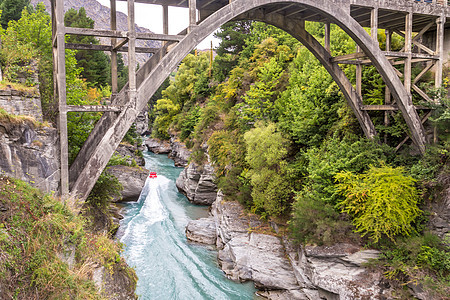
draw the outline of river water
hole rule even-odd
[[[185,197],[176,190],[175,181],[182,169],[175,167],[173,161],[164,156],[145,152],[146,168],[152,171],[156,171],[159,176],[155,179],[148,178],[138,202],[126,204],[123,212],[124,218],[121,222],[118,237],[125,246],[123,255],[129,265],[135,268],[138,278],[137,293],[140,299],[170,300],[175,299],[227,299],[254,299],[255,290],[252,283],[240,284],[227,279],[219,268],[216,259],[217,252],[207,247],[187,242],[184,231],[187,224],[190,220],[208,216],[208,207],[201,207],[191,204]]]

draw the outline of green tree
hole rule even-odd
[[[103,51],[79,50],[76,55],[77,61],[77,66],[82,69],[81,76],[87,80],[90,85],[98,87],[100,86],[104,86],[110,83],[110,66],[108,57]],[[86,28],[94,28],[94,22],[91,18],[87,17],[85,9],[82,7],[77,11],[72,8],[67,11],[64,18],[65,26],[69,27]],[[88,44],[87,45],[91,44],[95,45],[100,43],[95,37],[89,36],[69,36],[66,41],[70,43]]]
[[[26,65],[31,58],[37,60],[39,72],[39,86],[43,110],[44,114],[44,118],[56,124],[56,117],[57,105],[54,101],[53,96],[53,70],[52,55],[51,32],[51,19],[43,4],[39,3],[34,11],[30,12],[28,10],[24,10],[20,19],[16,21],[11,21],[7,29],[2,32],[2,39],[3,43],[1,51],[2,60],[2,64],[7,66],[20,65],[20,61]],[[66,51],[67,55],[74,55],[74,51]],[[68,69],[68,74],[74,70]]]
[[[197,102],[205,97],[207,83],[201,79],[207,76],[209,65],[209,59],[207,53],[197,56],[189,54],[182,62],[174,78],[166,89],[161,92],[163,98],[157,101],[154,107],[155,120],[153,123],[153,135],[157,137],[165,139],[169,137],[168,130],[171,124],[177,120],[176,115],[182,113],[185,115],[178,118],[177,128],[184,127],[185,129],[190,128],[187,132],[193,132],[193,123],[187,127],[182,124],[184,119],[196,115],[196,113],[189,113],[190,110],[193,109]],[[198,115],[191,120],[196,120],[195,123],[199,120]]]
[[[277,92],[276,88],[279,83],[279,80],[283,72],[282,66],[277,61],[274,56],[270,61],[259,68],[258,79],[250,88],[244,97],[244,103],[242,106],[242,111],[241,115],[244,122],[254,122],[255,120],[270,119],[274,119],[274,103]]]
[[[319,146],[329,131],[339,119],[338,110],[345,105],[337,86],[323,66],[319,63],[307,49],[303,48],[298,53],[293,64],[288,88],[277,99],[275,105],[279,123],[280,129],[292,136],[295,142],[300,145],[309,146]]]
[[[20,19],[24,8],[29,8],[27,9],[31,11],[30,0],[0,0],[0,9],[2,13],[1,16],[0,21],[3,28],[6,29],[8,25],[9,21],[16,21]]]
[[[181,107],[177,104],[174,104],[170,99],[165,98],[158,100],[155,106],[155,111],[156,117],[153,126],[153,136],[164,139],[168,139],[169,137],[168,130],[173,121],[175,116],[179,113]]]
[[[247,37],[250,33],[252,21],[236,21],[232,22],[229,22],[221,26],[219,30],[213,35],[221,41],[216,51],[218,55],[215,59],[213,67],[214,78],[220,82],[225,80],[229,73],[237,64],[239,59],[239,55],[245,46]]]
[[[249,179],[252,186],[253,210],[261,214],[266,217],[272,215],[276,216],[281,214],[286,210],[291,191],[285,171],[286,162],[284,160],[287,154],[287,149],[289,143],[276,128],[275,123],[270,123],[266,125],[259,123],[254,128],[244,134],[244,139],[246,144],[247,152],[245,159],[250,168],[243,173],[245,177]]]
[[[350,233],[350,224],[341,216],[335,207],[343,199],[336,188],[335,179],[336,174],[343,171],[349,171],[358,174],[366,171],[369,165],[377,165],[387,159],[385,153],[389,153],[389,148],[381,147],[376,142],[350,135],[342,138],[337,135],[324,141],[320,147],[311,147],[303,154],[298,155],[298,172],[303,174],[302,186],[296,193],[291,224],[294,235],[300,240],[318,243],[325,243],[329,244],[345,237]]]

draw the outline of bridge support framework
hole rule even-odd
[[[389,124],[389,114],[397,109],[401,111],[409,128],[413,140],[423,152],[426,139],[421,120],[412,104],[412,90],[427,100],[434,101],[416,86],[419,79],[435,65],[436,73],[436,87],[441,86],[444,55],[444,34],[446,17],[450,15],[447,4],[434,0],[433,7],[422,8],[425,3],[407,0],[399,0],[396,8],[386,7],[386,1],[378,0],[207,0],[111,0],[111,28],[107,30],[79,28],[68,28],[64,26],[64,0],[51,0],[52,5],[55,94],[59,102],[59,126],[61,146],[61,192],[65,197],[72,196],[85,200],[118,145],[139,113],[159,86],[189,52],[202,40],[227,21],[241,19],[259,20],[279,27],[292,34],[311,50],[337,82],[358,119],[366,135],[371,139],[376,133],[367,111],[380,110],[385,112],[385,124]],[[65,72],[65,48],[111,52],[112,91],[111,106],[69,106],[66,101]],[[67,135],[67,114],[71,112],[91,112],[104,112],[69,170]],[[139,33],[135,31],[134,9],[136,2],[162,5],[163,23],[163,34]],[[385,101],[383,105],[364,105],[362,91],[362,67],[373,63],[386,82]],[[356,53],[337,57],[331,57],[330,23],[338,24],[358,45]],[[189,7],[189,20],[187,29],[177,35],[169,35],[168,9],[170,5]],[[127,52],[129,61],[129,83],[118,92],[117,56],[118,52]],[[111,38],[110,45],[90,45],[66,44],[64,38],[68,34]],[[325,40],[323,46],[304,30],[304,21],[321,22],[325,24]],[[116,1],[126,1],[128,9],[128,31],[117,31]],[[420,42],[421,37],[434,27],[436,31],[436,50],[431,50]],[[353,86],[340,68],[338,64],[355,64],[357,83]],[[405,47],[399,52],[391,52],[391,38],[393,33],[405,37]],[[137,47],[135,42],[140,39],[162,41],[162,47],[158,49]],[[151,59],[136,72],[136,53],[153,53]],[[379,27],[386,29],[386,48],[384,52],[379,49],[377,35]],[[428,62],[423,71],[412,80],[411,75],[411,65],[418,62]],[[403,74],[393,67],[402,63],[404,67]],[[370,27],[370,37],[362,27]],[[418,24],[413,23],[416,15],[419,19]],[[401,83],[399,76],[404,78]],[[413,37],[412,32],[418,33]]]

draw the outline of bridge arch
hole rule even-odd
[[[105,113],[92,132],[70,169],[71,177],[71,195],[85,200],[118,145],[138,115],[145,107],[150,97],[184,58],[191,51],[204,39],[222,25],[229,21],[237,19],[246,19],[262,21],[280,28],[291,34],[309,49],[320,61],[338,84],[368,137],[373,137],[376,133],[368,114],[360,109],[362,102],[347,77],[336,63],[332,63],[330,54],[307,32],[299,21],[275,14],[265,14],[263,7],[269,4],[297,4],[315,9],[342,28],[361,48],[365,52],[384,79],[398,105],[411,132],[414,142],[424,151],[426,140],[423,127],[411,99],[392,66],[385,57],[378,46],[366,32],[349,14],[331,1],[323,0],[235,0],[212,14],[191,29],[187,35],[166,54],[168,48],[164,47],[149,60],[139,71],[137,75],[137,92],[135,101],[127,101],[126,86],[116,99],[116,104],[126,104],[126,108],[119,114],[113,113]]]

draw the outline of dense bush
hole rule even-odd
[[[287,204],[291,193],[289,181],[287,179],[285,173],[286,162],[284,160],[288,151],[289,141],[283,137],[281,133],[276,130],[276,125],[272,123],[266,125],[263,123],[258,123],[255,127],[244,134],[244,138],[246,145],[246,153],[245,160],[250,168],[242,174],[248,179],[252,186],[252,193],[253,205],[252,210],[266,217],[271,215],[276,216],[284,212],[288,206]]]
[[[415,234],[408,237],[398,237],[393,241],[385,241],[380,248],[382,252],[380,260],[378,264],[384,268],[386,278],[394,285],[401,285],[405,282],[412,282],[423,286],[426,294],[429,299],[445,299],[450,293],[449,277],[450,275],[450,249],[448,245],[443,244],[440,238],[426,231],[423,235]],[[408,297],[408,294],[403,297]]]
[[[418,203],[418,193],[415,187],[415,179],[405,175],[403,168],[393,168],[389,166],[376,167],[371,166],[368,171],[358,175],[348,172],[342,172],[335,175],[338,182],[337,189],[346,198],[338,204],[342,211],[352,216],[354,225],[357,231],[364,235],[369,234],[370,238],[376,243],[384,235],[392,239],[397,235],[409,235],[412,230],[412,222],[419,216],[421,212],[417,205]]]

